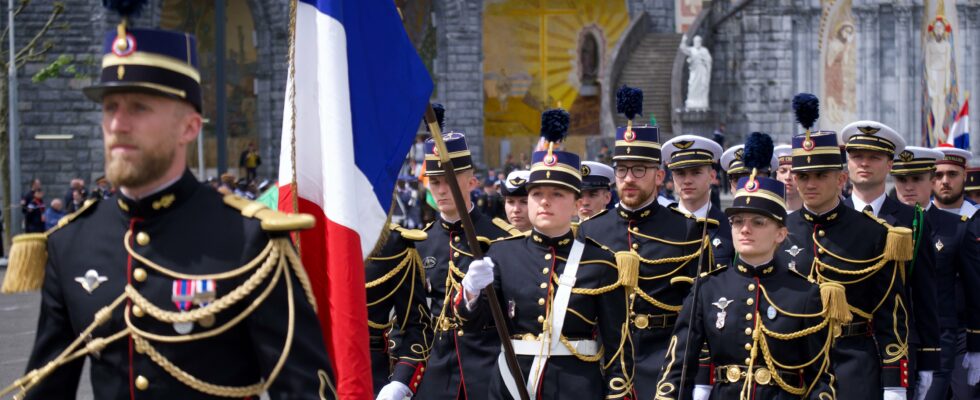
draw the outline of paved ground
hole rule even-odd
[[[21,376],[24,372],[34,339],[38,314],[40,295],[36,293],[9,295],[0,295],[0,387],[5,387]],[[86,366],[79,388],[78,399],[83,400],[93,399],[91,388]],[[0,270],[0,277],[6,272]]]

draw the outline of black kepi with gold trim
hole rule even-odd
[[[903,151],[896,155],[890,174],[894,176],[904,176],[917,175],[934,171],[937,160],[943,158],[943,153],[936,150],[922,147],[912,146],[906,146]]]
[[[765,215],[783,223],[787,214],[784,201],[785,189],[784,184],[774,179],[754,175],[742,178],[738,181],[737,188],[732,205],[725,210],[726,215],[731,216],[740,212],[750,212]]]
[[[570,121],[570,116],[568,112],[560,108],[546,111],[542,114],[541,136],[547,144],[547,149],[543,151],[537,151],[532,154],[532,164],[526,188],[529,192],[537,185],[551,185],[564,188],[580,194],[582,181],[580,160],[579,156],[573,153],[555,150],[556,145],[563,141],[566,135]]]
[[[808,93],[800,93],[793,97],[792,104],[797,121],[805,130],[804,134],[792,137],[792,171],[797,172],[828,170],[843,170],[843,160],[841,148],[838,144],[838,135],[832,131],[814,131],[813,127],[819,116],[819,101],[816,96]]]
[[[195,36],[188,33],[154,29],[127,29],[128,16],[138,14],[143,2],[137,1],[128,2],[110,2],[114,10],[122,14],[123,18],[117,29],[106,33],[103,48],[102,68],[99,82],[82,90],[92,101],[101,102],[105,94],[116,92],[139,92],[165,96],[187,101],[200,113],[202,109],[202,97]]]
[[[634,126],[633,119],[638,116],[642,116],[642,108],[643,92],[637,88],[631,88],[624,85],[617,92],[617,112],[624,114],[627,118],[627,127],[617,127],[616,138],[613,161],[645,161],[654,163],[659,165],[661,161],[661,146],[659,142],[659,128],[655,126]]]
[[[844,145],[846,151],[861,150],[877,151],[886,153],[890,156],[901,154],[906,145],[905,140],[892,128],[882,123],[875,121],[866,120],[864,121],[857,121],[849,124],[841,130],[841,141]]]
[[[464,134],[457,132],[448,132],[442,135],[444,141],[455,171],[458,172],[473,169],[471,153],[468,148]],[[424,142],[425,160],[425,176],[440,176],[445,174],[443,170],[437,148],[434,140],[431,137]]]
[[[980,191],[980,167],[976,167],[972,168],[967,168],[967,175],[964,190],[967,192]]]

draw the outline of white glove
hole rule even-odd
[[[962,363],[963,368],[967,368],[967,383],[971,386],[976,385],[980,380],[980,352],[969,352],[964,357]]]
[[[924,400],[932,384],[933,380],[933,371],[918,371],[918,381],[916,387],[915,400]]]
[[[406,398],[411,398],[413,394],[409,388],[403,383],[397,381],[393,381],[383,386],[375,400],[402,400]]]
[[[467,297],[468,303],[476,299],[479,295],[480,291],[492,283],[494,279],[493,273],[494,267],[494,263],[488,256],[482,259],[473,261],[469,264],[467,272],[461,282]]]
[[[885,387],[883,391],[883,400],[907,400],[907,392],[905,388],[899,387]]]
[[[708,385],[699,385],[701,384],[695,386],[692,397],[693,400],[706,400],[709,398],[712,386]]]

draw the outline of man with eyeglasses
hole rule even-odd
[[[895,155],[903,153],[906,144],[903,138],[889,126],[876,121],[856,121],[844,127],[841,132],[841,141],[845,144],[847,171],[852,187],[852,194],[843,201],[846,205],[880,219],[892,226],[908,228],[913,231],[914,258],[905,269],[906,295],[912,303],[908,306],[912,314],[909,349],[910,368],[917,373],[910,374],[910,383],[917,393],[926,393],[932,381],[932,372],[938,368],[940,355],[940,335],[937,305],[935,253],[932,246],[921,242],[932,236],[932,228],[922,209],[916,209],[886,195],[885,180],[891,170]]]
[[[634,346],[636,377],[655,377],[660,374],[672,331],[683,301],[690,290],[693,279],[699,271],[708,272],[708,253],[699,259],[702,242],[702,229],[693,216],[661,205],[656,201],[659,186],[663,183],[665,172],[660,169],[661,151],[657,126],[629,126],[618,129],[613,162],[620,202],[611,210],[601,212],[581,224],[579,231],[581,236],[595,241],[615,251],[631,251],[640,256],[638,270],[623,269],[620,273],[634,278],[624,280],[629,294],[629,327]],[[638,399],[651,399],[656,393],[655,379],[639,379],[633,382]]]
[[[909,313],[903,287],[904,267],[911,258],[911,231],[905,228],[896,228],[847,206],[838,195],[846,180],[836,132],[811,133],[808,126],[806,133],[793,138],[793,175],[803,202],[803,209],[787,216],[788,239],[783,244],[783,251],[791,257],[787,266],[820,283],[838,283],[844,286],[853,319],[851,323],[844,324],[831,352],[831,361],[838,384],[837,399],[864,399],[905,400],[908,383],[908,358],[907,353]]]

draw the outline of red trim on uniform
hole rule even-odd
[[[127,337],[128,339],[128,362],[129,384],[130,398],[135,399],[135,376],[133,362],[134,364],[134,343],[131,335]],[[132,284],[132,269],[133,259],[132,255],[128,253],[127,256],[127,269],[126,273],[128,286]],[[134,230],[136,222],[141,220],[136,218],[131,218],[129,230],[131,232]],[[132,308],[132,301],[127,298],[127,308]],[[134,238],[130,235],[131,246],[134,246]]]
[[[408,382],[408,386],[411,392],[415,394],[424,374],[424,368],[425,364],[421,362],[414,364],[415,371],[412,376]],[[399,360],[398,364],[402,364],[407,365],[411,367],[413,364]]]
[[[907,388],[908,386],[908,359],[901,359],[899,363],[900,372],[901,380],[901,386]]]
[[[715,377],[715,373],[716,365],[713,363],[711,363],[707,365],[709,368],[709,385],[713,386],[715,383],[716,378]]]

